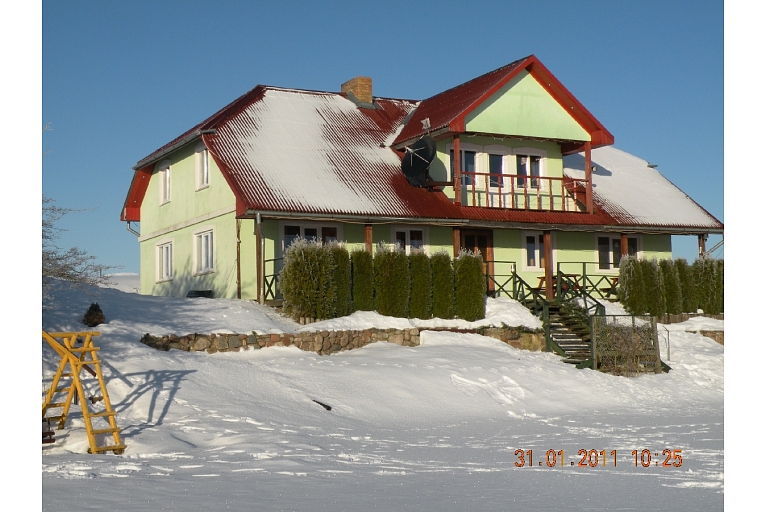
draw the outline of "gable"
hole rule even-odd
[[[587,141],[591,139],[590,135],[542,86],[528,71],[522,71],[466,116],[466,129],[471,132],[488,133],[527,137],[538,137],[552,139]]]

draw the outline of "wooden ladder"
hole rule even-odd
[[[88,452],[93,454],[112,451],[116,454],[122,454],[125,449],[115,417],[116,413],[112,408],[101,370],[101,362],[97,357],[97,353],[100,349],[93,344],[93,336],[99,336],[100,332],[70,332],[48,333],[42,330],[42,337],[56,352],[61,358],[50,387],[47,391],[42,407],[42,421],[49,429],[43,433],[43,442],[54,442],[50,426],[52,422],[58,422],[57,429],[63,429],[72,403],[80,403],[90,447]],[[82,370],[97,378],[100,391],[100,396],[86,397],[81,378]],[[98,446],[96,435],[112,435],[112,444]],[[93,421],[100,418],[108,422],[108,428],[94,429]],[[105,409],[97,411],[91,407],[102,401]],[[49,415],[50,409],[62,409],[59,414]],[[84,341],[78,346],[79,339]]]

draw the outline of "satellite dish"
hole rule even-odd
[[[410,146],[406,147],[404,156],[401,165],[401,169],[407,178],[415,179],[422,182],[425,179],[427,171],[436,154],[436,142],[432,137],[425,135]]]

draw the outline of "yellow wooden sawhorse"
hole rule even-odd
[[[48,333],[42,330],[42,337],[56,352],[61,358],[50,387],[47,391],[42,407],[43,422],[50,426],[51,422],[58,421],[57,429],[63,429],[72,403],[80,403],[90,447],[88,453],[97,453],[112,451],[116,454],[122,454],[125,449],[115,417],[116,413],[112,408],[101,370],[101,362],[96,355],[100,349],[93,344],[93,336],[99,336],[100,332],[68,332]],[[87,398],[85,394],[81,377],[83,369],[97,378],[101,395]],[[98,446],[96,435],[112,435],[112,444]],[[109,423],[107,428],[94,429],[93,420],[101,418]],[[104,410],[98,411],[89,409],[89,401],[91,406],[103,401]],[[44,442],[53,442],[51,432],[44,432]],[[47,416],[50,410],[60,408],[62,413],[52,416]],[[62,398],[55,398],[57,396],[66,395]]]

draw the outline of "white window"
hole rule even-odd
[[[160,170],[158,174],[160,181],[159,185],[160,193],[160,205],[170,202],[171,196],[171,164],[166,162],[161,165]]]
[[[524,268],[531,270],[545,269],[544,260],[544,240],[543,233],[528,232],[523,234],[524,248]]]
[[[620,267],[621,253],[621,235],[597,235],[597,244],[598,266],[599,270],[609,270],[612,268],[616,269]],[[637,257],[639,252],[639,241],[638,237],[628,237],[628,255]]]
[[[479,160],[480,146],[466,143],[462,143],[460,147],[461,179],[461,184],[465,186],[471,186],[475,177],[475,173],[479,172],[478,166]],[[447,144],[446,149],[449,154],[450,180],[453,181],[455,165],[453,149],[453,144]]]
[[[312,241],[317,240],[324,244],[341,239],[341,227],[338,225],[325,225],[317,223],[306,224],[285,222],[282,226],[283,236],[283,252],[297,239],[302,237],[308,241]]]
[[[196,150],[195,156],[196,178],[196,190],[204,189],[209,186],[209,153],[207,148],[203,145],[199,145]]]
[[[196,273],[200,274],[201,273],[212,272],[214,269],[214,253],[213,230],[209,230],[195,235],[195,249]]]
[[[483,146],[483,154],[481,158],[485,165],[480,167],[480,172],[484,173],[477,181],[477,186],[483,187],[487,184],[489,189],[501,190],[503,192],[510,188],[512,179],[509,177],[502,176],[516,173],[510,169],[511,156],[510,158],[510,148],[500,145]],[[485,174],[488,174],[487,181]],[[494,190],[489,191],[494,193]]]
[[[157,245],[157,265],[156,280],[159,282],[173,279],[173,251],[172,242],[168,242]]]
[[[515,185],[518,188],[538,189],[542,187],[542,180],[538,179],[539,177],[546,176],[546,152],[536,148],[514,148],[513,153],[515,156],[515,173],[517,177]],[[548,184],[545,188],[549,189]]]
[[[391,232],[392,238],[392,243],[397,247],[405,250],[407,254],[409,254],[414,251],[425,250],[427,245],[427,228],[400,226],[393,227]]]

